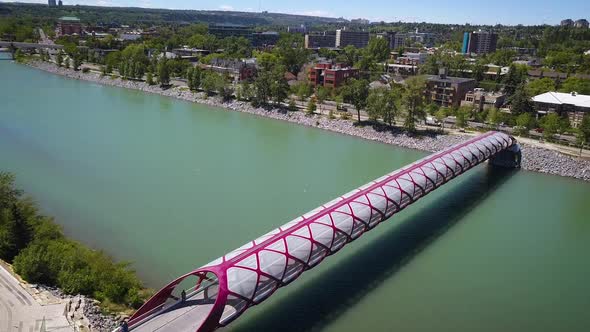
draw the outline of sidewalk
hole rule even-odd
[[[4,332],[23,331],[31,332],[40,331],[44,321],[46,331],[57,331],[64,332],[75,331],[70,325],[64,314],[66,306],[65,301],[56,302],[51,296],[44,295],[34,296],[31,294],[36,292],[30,285],[24,283],[15,277],[7,266],[0,264],[0,331]]]

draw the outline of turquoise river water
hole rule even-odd
[[[54,217],[70,237],[131,263],[147,286],[157,288],[176,276],[197,267],[355,187],[420,158],[423,153],[231,111],[207,107],[144,93],[67,79],[0,60],[0,170],[15,172],[19,186],[35,198],[45,213]],[[590,331],[590,185],[576,180],[521,171],[505,171],[482,165],[430,195],[361,238],[233,323],[227,331]]]

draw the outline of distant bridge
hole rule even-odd
[[[64,48],[64,45],[54,44],[31,43],[22,42],[0,41],[0,48],[15,49],[52,49],[59,50]]]
[[[262,302],[270,296],[279,288],[292,282],[304,272],[314,267],[349,243],[447,182],[489,159],[492,164],[505,167],[520,167],[520,147],[514,138],[499,132],[489,132],[419,160],[350,192],[282,226],[206,265],[180,277],[164,287],[143,305],[129,320],[129,328],[133,331],[188,331],[208,332],[231,323],[249,308]],[[186,288],[182,285],[188,282],[190,287]]]

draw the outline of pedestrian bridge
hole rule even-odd
[[[501,132],[489,132],[421,159],[405,167],[388,174],[337,198],[213,261],[208,264],[178,278],[160,290],[139,309],[129,320],[129,331],[191,331],[208,332],[227,325],[236,319],[249,308],[260,303],[269,297],[278,289],[294,281],[304,272],[314,267],[349,243],[447,182],[489,159],[492,164],[505,167],[520,167],[520,149],[515,139]]]

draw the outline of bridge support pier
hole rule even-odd
[[[520,168],[521,166],[522,155],[519,143],[514,143],[513,145],[506,149],[500,152],[493,156],[489,159],[489,163],[494,166],[502,167],[507,168]]]

